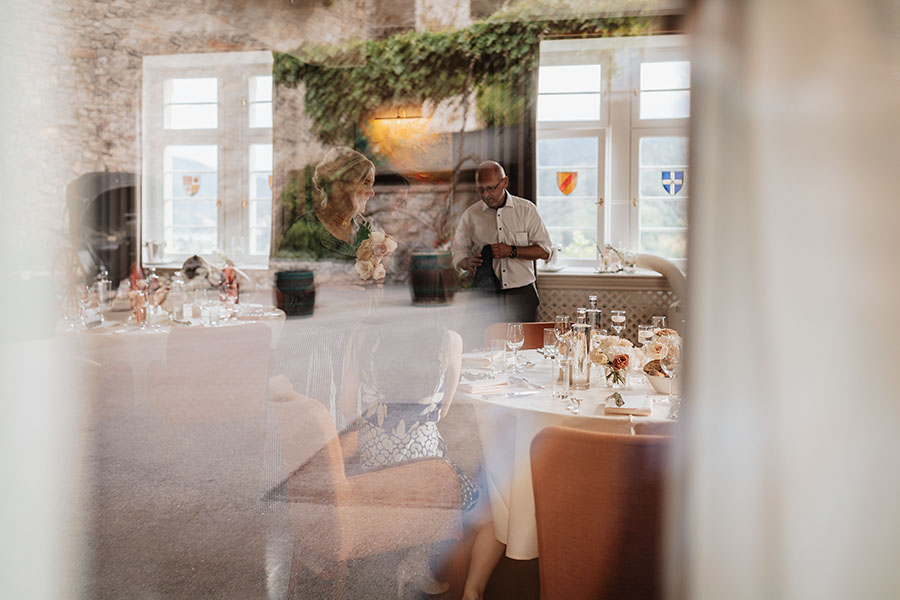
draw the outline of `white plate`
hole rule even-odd
[[[564,266],[558,266],[556,267],[540,267],[537,269],[539,273],[540,272],[554,273],[562,270],[566,267]]]

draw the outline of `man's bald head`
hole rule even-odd
[[[489,207],[493,209],[497,209],[505,204],[506,196],[506,190],[508,181],[504,169],[499,163],[492,161],[485,161],[479,165],[475,176],[476,190],[484,203]]]
[[[505,178],[506,174],[504,168],[498,163],[494,161],[483,161],[478,167],[476,173],[476,181],[480,180],[499,179]]]

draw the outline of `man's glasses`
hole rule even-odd
[[[503,180],[494,185],[490,186],[480,186],[476,185],[475,190],[476,188],[477,193],[481,194],[485,192],[492,192],[496,190],[503,182]]]

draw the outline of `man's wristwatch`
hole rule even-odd
[[[509,257],[512,258],[516,258],[517,256],[517,248],[514,244],[512,247],[511,245],[511,249]]]

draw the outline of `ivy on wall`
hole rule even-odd
[[[385,106],[429,100],[436,103],[449,98],[464,96],[474,89],[479,117],[489,127],[521,122],[535,95],[529,92],[537,65],[540,39],[560,35],[591,37],[618,36],[644,34],[652,29],[653,19],[641,16],[590,18],[511,20],[509,14],[499,13],[463,29],[440,32],[404,32],[385,39],[351,43],[342,47],[309,47],[290,54],[276,53],[273,74],[276,85],[295,86],[301,82],[305,83],[305,107],[314,124],[315,133],[324,144],[353,144],[357,125]]]

